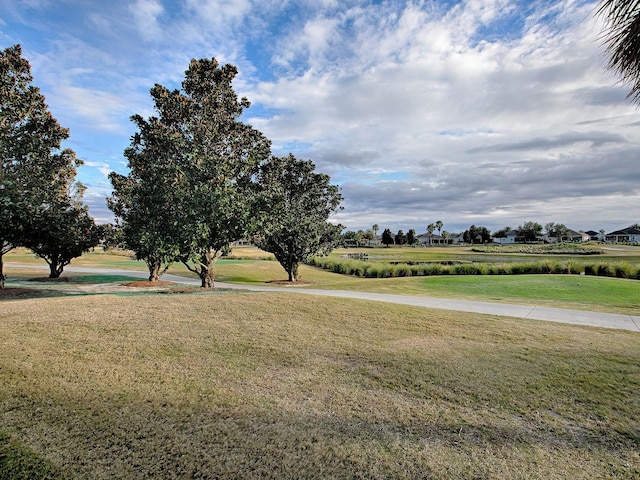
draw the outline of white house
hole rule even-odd
[[[494,235],[493,239],[494,243],[497,243],[502,245],[520,243],[516,241],[517,233],[515,230],[511,230],[506,233],[506,237],[495,237]]]
[[[427,232],[427,233],[422,234],[417,237],[418,244],[422,246],[437,245],[445,244],[446,243],[443,237],[437,234]]]
[[[606,241],[612,243],[633,243],[640,242],[640,229],[633,227],[629,227],[627,228],[609,233],[606,236]]]

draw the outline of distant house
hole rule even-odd
[[[606,236],[606,241],[612,243],[635,243],[640,242],[640,229],[633,227],[629,227],[627,228],[609,233]]]
[[[506,233],[506,237],[493,237],[493,242],[496,243],[503,245],[509,244],[513,244],[518,243],[516,239],[517,237],[517,233],[515,230],[511,230]]]
[[[554,243],[567,242],[576,243],[589,241],[592,237],[586,232],[579,232],[569,229],[567,229],[563,234],[561,238],[556,237],[547,235],[543,235],[543,240],[547,243]]]
[[[435,245],[440,245],[446,243],[443,237],[439,235],[427,232],[427,233],[422,234],[417,237],[418,244],[422,246]]]
[[[455,245],[460,245],[465,243],[464,238],[464,234],[462,233],[458,233],[460,234],[451,234],[450,240],[451,238],[451,243]]]
[[[591,230],[585,232],[584,233],[589,235],[589,240],[594,241],[604,241],[606,237],[602,233]]]

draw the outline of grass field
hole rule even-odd
[[[279,294],[214,292],[206,294],[65,297],[2,301],[0,323],[0,478],[279,478],[595,479],[640,477],[640,336],[634,333],[338,299]]]
[[[299,269],[303,280],[315,288],[354,290],[371,292],[416,295],[550,306],[636,315],[640,312],[640,281],[600,277],[561,275],[477,276],[442,276],[381,279],[368,279],[336,274],[302,265]],[[254,248],[241,248],[233,250],[233,255],[241,259],[221,259],[216,266],[216,279],[254,285],[268,285],[275,280],[286,280],[286,274],[276,261],[256,260],[264,257],[265,253]],[[395,248],[362,249],[362,251],[389,253],[390,258],[409,260],[442,259],[444,254],[449,255],[448,259],[464,259],[475,255],[468,247],[460,248]],[[72,262],[73,266],[127,269],[145,271],[145,264],[122,255],[99,253],[86,254]],[[631,264],[640,260],[640,248],[621,246],[611,250],[613,257]],[[22,249],[5,256],[5,262],[24,263],[43,266],[44,262]],[[44,272],[37,270],[13,269],[8,265],[6,272],[9,277],[9,285],[17,278],[42,276]],[[173,265],[169,272],[185,276],[196,277],[180,264]],[[343,251],[338,250],[335,255],[341,255]],[[77,279],[82,277],[74,274]]]

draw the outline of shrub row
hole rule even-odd
[[[430,264],[393,264],[378,262],[370,262],[352,259],[345,259],[328,256],[317,256],[312,258],[306,263],[335,273],[368,278],[383,278],[438,275],[509,275],[532,274],[579,274],[634,279],[640,280],[640,265],[631,265],[624,263],[610,263],[606,262],[592,263],[585,263],[572,260],[564,261],[553,261],[549,260],[539,261],[490,264],[467,263],[452,265]]]

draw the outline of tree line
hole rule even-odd
[[[498,230],[492,234],[490,230],[484,226],[472,225],[461,234],[464,243],[473,244],[482,244],[492,242],[494,238],[506,238],[511,231],[515,231],[517,238],[524,242],[538,242],[544,230],[547,237],[556,238],[561,242],[566,240],[570,229],[562,223],[548,222],[543,227],[540,223],[533,221],[527,221],[515,228],[507,226]],[[384,229],[380,238],[380,243],[386,246],[395,245],[400,246],[407,245],[412,246],[418,243],[419,239],[415,229],[411,229],[405,234],[401,228],[395,235],[390,229]],[[343,245],[367,245],[378,240],[377,232],[379,231],[379,227],[376,223],[371,229],[345,232],[342,236]],[[442,229],[444,225],[440,220],[428,225],[426,230],[428,234],[428,244],[432,244],[434,231],[438,230],[440,236],[439,243],[450,244],[454,242],[454,235]],[[602,228],[599,232],[603,235],[605,231]]]
[[[312,161],[296,159],[293,155],[278,157],[270,153],[271,142],[259,131],[239,120],[250,103],[246,98],[238,98],[231,84],[238,71],[234,65],[220,66],[215,59],[191,60],[180,89],[172,90],[157,84],[150,90],[156,114],[146,119],[139,115],[130,117],[137,129],[124,153],[130,173],[123,175],[113,172],[109,176],[114,191],[106,201],[116,218],[113,228],[97,226],[82,199],[84,187],[75,181],[76,169],[82,163],[71,149],[61,149],[61,142],[70,135],[53,117],[37,87],[33,86],[29,63],[21,57],[21,47],[17,45],[1,52],[1,128],[2,168],[0,172],[0,272],[4,286],[2,255],[19,245],[29,248],[49,263],[52,277],[57,277],[71,260],[97,244],[111,230],[120,245],[133,251],[138,259],[147,263],[150,281],[157,281],[173,262],[181,262],[200,277],[202,287],[214,287],[214,264],[234,241],[250,237],[258,247],[274,254],[292,282],[298,279],[298,265],[313,255],[331,250],[338,240],[343,227],[329,222],[329,218],[340,209],[342,198],[338,186],[330,184],[330,176],[316,172]]]

